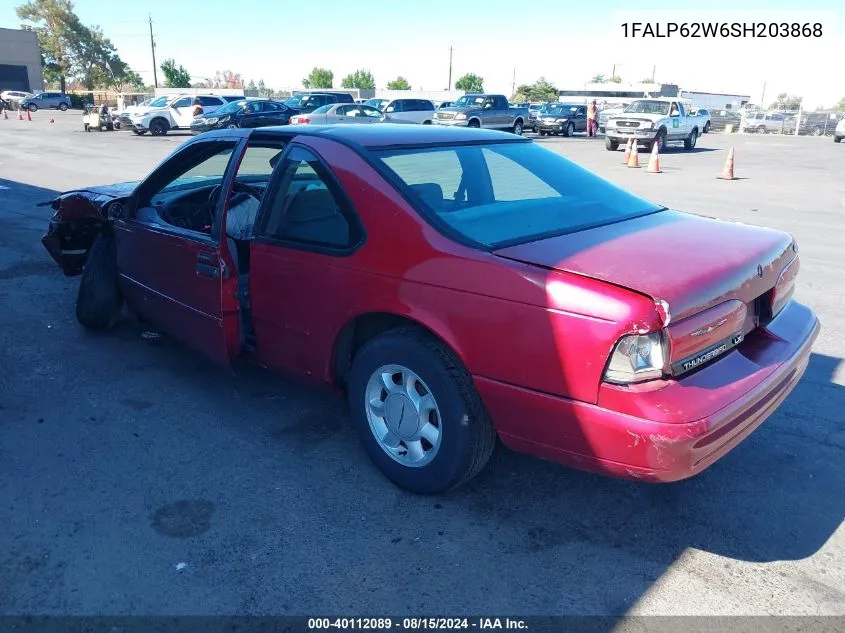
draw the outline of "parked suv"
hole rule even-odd
[[[71,100],[69,96],[65,94],[57,92],[43,92],[30,97],[25,98],[20,101],[20,109],[27,109],[31,112],[35,112],[39,109],[45,109],[56,108],[62,111],[66,111],[71,105]]]
[[[21,100],[34,96],[32,93],[28,92],[11,90],[0,92],[0,98],[8,105],[6,107],[18,109]]]
[[[309,113],[322,106],[338,103],[347,103],[354,104],[354,100],[351,94],[347,93],[321,92],[316,91],[314,92],[304,92],[295,94],[284,102],[284,105],[301,113]]]
[[[193,114],[194,100],[199,99],[204,115],[215,111],[229,104],[228,99],[218,95],[177,95],[169,98],[163,105],[158,98],[149,105],[158,107],[148,107],[137,111],[129,115],[129,121],[126,125],[135,133],[141,135],[148,131],[154,136],[167,134],[171,129],[190,129],[194,118]],[[242,95],[239,99],[245,99]],[[122,124],[125,119],[121,118]]]
[[[825,136],[829,136],[833,134],[839,120],[843,115],[839,113],[823,112],[811,112],[801,116],[799,131],[799,135]]]
[[[390,101],[380,110],[392,120],[401,120],[414,123],[425,124],[431,124],[435,111],[435,106],[431,101],[422,99],[401,98]]]
[[[766,133],[789,133],[794,129],[791,121],[788,116],[781,113],[766,113],[759,111],[747,113],[740,129],[745,132]]]

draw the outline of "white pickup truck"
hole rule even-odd
[[[609,117],[606,124],[605,140],[606,150],[616,151],[620,145],[633,138],[638,143],[650,150],[653,144],[657,143],[660,151],[667,143],[682,142],[686,150],[694,149],[698,138],[702,134],[700,118],[688,116],[681,101],[669,98],[650,98],[632,101],[622,112]]]

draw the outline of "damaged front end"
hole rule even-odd
[[[108,213],[111,204],[131,190],[129,186],[113,186],[65,192],[54,199],[36,206],[51,206],[55,211],[50,221],[47,233],[40,240],[50,255],[55,260],[66,276],[73,276],[81,274],[91,246],[104,225],[109,222]]]

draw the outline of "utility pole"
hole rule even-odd
[[[761,109],[764,107],[765,96],[766,86],[766,82],[764,81],[760,105]]]
[[[612,78],[616,76],[615,73],[616,63],[615,65],[614,63],[612,72],[611,77]]]
[[[653,68],[652,78],[652,83],[656,82],[655,81],[656,71],[656,65],[654,65]]]
[[[450,45],[449,52],[449,71],[448,80],[447,91],[451,91],[452,64],[452,57],[453,49]]]
[[[149,16],[150,38],[153,67],[154,79],[154,87],[158,88],[157,72],[157,68],[155,56],[155,46],[151,16],[150,14]]]

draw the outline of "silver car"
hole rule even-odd
[[[384,122],[394,122],[378,110],[368,105],[344,103],[336,103],[322,106],[312,112],[295,115],[291,117],[289,122],[291,125],[304,124],[324,125],[341,124],[364,124]]]

